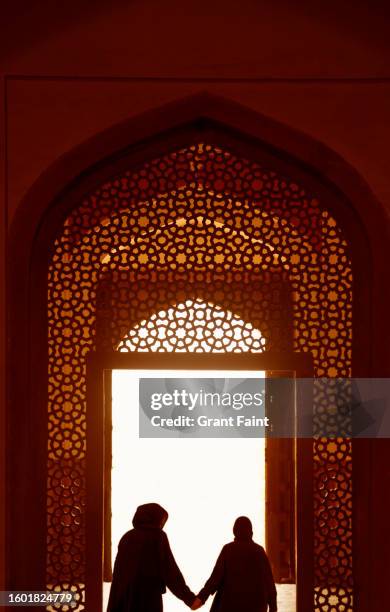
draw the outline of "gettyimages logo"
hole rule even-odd
[[[373,438],[390,437],[390,379],[332,379],[328,378],[282,379],[269,379],[265,395],[265,378],[142,378],[139,382],[139,437],[237,437],[310,438],[314,437],[341,438],[354,438],[358,437]]]
[[[265,387],[264,378],[172,378],[156,379],[146,378],[140,379],[139,388],[140,414],[140,437],[257,437],[264,436],[264,428],[269,426],[269,420],[265,415]]]
[[[192,391],[185,388],[174,389],[173,392],[155,393],[151,394],[151,410],[159,410],[164,407],[169,406],[182,407],[192,411],[196,408],[219,407],[231,408],[234,410],[240,410],[245,407],[252,406],[262,406],[264,401],[263,394],[259,392],[252,393],[248,392],[229,392],[207,391],[202,388],[197,391]]]

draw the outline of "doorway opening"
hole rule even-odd
[[[252,520],[255,541],[266,547],[266,505],[276,506],[266,502],[266,438],[242,438],[239,433],[232,438],[191,438],[183,432],[181,438],[140,438],[139,415],[139,380],[147,378],[213,379],[218,378],[266,378],[266,370],[163,370],[113,369],[109,374],[110,398],[109,422],[104,429],[110,438],[108,450],[109,463],[106,467],[106,486],[109,490],[105,517],[104,610],[107,604],[111,577],[119,540],[125,532],[132,528],[131,520],[138,505],[154,501],[159,503],[168,510],[170,517],[165,528],[175,557],[191,589],[196,593],[202,588],[212,570],[222,546],[233,539],[232,528],[237,516],[246,515]],[[116,348],[120,352],[162,352],[210,353],[222,353],[264,352],[265,341],[260,331],[231,312],[209,302],[190,299],[157,313],[135,326]],[[294,581],[290,580],[288,584],[278,584],[279,609],[283,612],[296,612],[296,590]],[[183,604],[168,591],[164,597],[164,611],[179,612]],[[205,612],[211,608],[211,597],[204,607]],[[272,516],[277,531],[277,516]],[[280,485],[280,491],[287,487],[285,482]],[[274,485],[268,491],[278,490]]]
[[[264,439],[222,438],[204,439],[183,437],[179,439],[161,438],[138,438],[138,377],[161,376],[169,372],[113,370],[112,375],[112,489],[111,497],[112,511],[111,529],[112,553],[111,561],[113,565],[120,537],[131,528],[131,519],[138,505],[155,500],[168,510],[170,516],[165,528],[175,557],[191,589],[198,593],[211,572],[222,546],[233,539],[232,528],[235,518],[246,513],[252,519],[255,540],[264,545],[265,527],[265,466]],[[184,605],[168,591],[164,598],[164,609],[168,612],[179,612]],[[203,377],[243,375],[243,372],[196,372]],[[193,372],[180,372],[181,377],[194,377]],[[211,600],[206,603],[205,610],[210,610]],[[264,376],[264,372],[256,372],[257,376]],[[171,371],[170,375],[177,376],[178,372]]]
[[[274,568],[278,594],[278,609],[284,612],[296,612],[296,585],[294,579],[284,577],[278,583],[278,576],[283,575],[286,547],[285,496],[289,484],[285,477],[287,471],[275,465],[289,446],[279,439],[277,449],[272,445],[268,450],[268,462],[266,458],[267,439],[263,438],[190,438],[184,434],[181,438],[139,438],[139,379],[149,377],[214,378],[224,376],[231,378],[253,377],[264,378],[267,373],[263,370],[256,371],[152,370],[121,369],[110,372],[111,378],[112,411],[111,415],[112,435],[111,441],[112,455],[110,470],[110,501],[109,526],[109,559],[105,560],[105,581],[103,587],[103,610],[106,610],[110,586],[110,576],[120,539],[125,532],[132,528],[131,519],[138,505],[155,500],[168,510],[170,517],[165,528],[176,559],[191,589],[198,592],[211,572],[222,546],[233,539],[232,526],[236,516],[249,515],[253,524],[255,541],[266,547],[273,561],[280,559],[279,567]],[[164,609],[168,612],[179,612],[183,604],[168,591],[164,598]],[[291,550],[294,559],[295,537],[292,533]],[[275,479],[275,467],[280,482],[269,482],[270,478]],[[210,609],[212,598],[204,606],[205,611]],[[290,495],[294,498],[295,492],[290,490]]]

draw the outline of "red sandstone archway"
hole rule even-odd
[[[11,434],[19,429],[21,420],[35,428],[36,436],[28,438],[26,429],[21,432],[25,450],[14,461],[13,474],[23,482],[24,465],[29,461],[42,477],[37,484],[27,483],[13,499],[9,522],[13,528],[13,549],[9,551],[9,584],[14,588],[45,584],[46,480],[45,446],[47,398],[45,388],[47,354],[46,335],[47,322],[45,306],[48,263],[54,240],[63,221],[83,194],[91,190],[109,176],[123,169],[140,167],[145,160],[191,142],[214,142],[260,163],[270,164],[283,172],[294,172],[294,177],[316,192],[323,199],[342,229],[350,246],[354,277],[355,304],[354,319],[354,374],[369,374],[373,341],[366,323],[370,318],[368,295],[375,289],[374,279],[381,271],[381,262],[377,255],[374,238],[385,231],[382,221],[382,211],[360,179],[347,165],[324,147],[274,122],[228,102],[205,95],[173,105],[151,115],[115,128],[87,143],[51,169],[34,187],[19,211],[13,227],[10,251],[13,269],[10,275],[13,360],[14,368],[9,382],[13,411],[10,418]],[[31,509],[31,519],[37,527],[32,534],[24,525],[23,516],[24,498],[34,495],[37,504]],[[20,552],[28,540],[31,553],[20,563]],[[26,386],[26,372],[31,372],[31,384]],[[369,202],[371,206],[369,216],[365,209]]]

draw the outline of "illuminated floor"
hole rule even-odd
[[[295,612],[296,608],[295,600],[296,596],[296,590],[295,585],[277,585],[278,597],[278,612]],[[109,594],[110,585],[105,582],[103,591],[104,605],[103,609],[106,610]],[[164,612],[171,612],[174,608],[170,607],[166,596],[164,596]],[[208,610],[211,602],[209,601],[201,610]],[[180,609],[184,610],[183,604],[179,602]]]

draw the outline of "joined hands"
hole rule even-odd
[[[200,608],[203,604],[202,600],[198,597],[197,596],[191,606],[191,610],[196,610]]]

